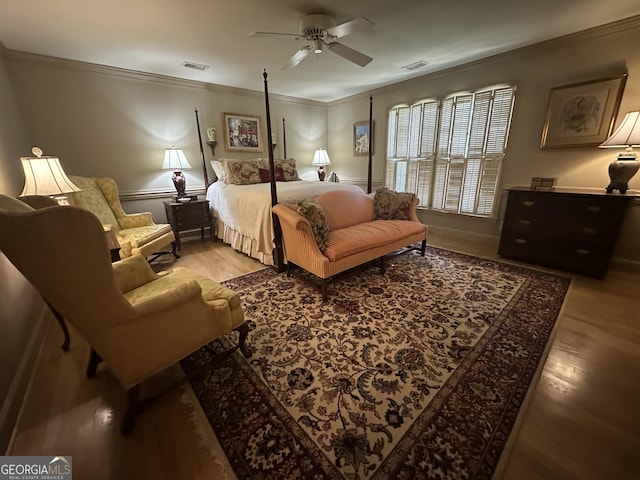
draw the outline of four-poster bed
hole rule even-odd
[[[219,180],[209,185],[197,111],[196,118],[203,164],[204,177],[207,187],[207,196],[214,219],[217,236],[237,250],[259,260],[262,264],[275,266],[280,270],[284,270],[284,256],[280,226],[277,218],[270,209],[278,203],[292,203],[333,190],[343,190],[362,191],[358,186],[341,183],[296,180],[292,181],[281,181],[281,173],[278,169],[278,162],[283,162],[274,158],[274,145],[268,141],[268,165],[263,158],[263,165],[268,171],[268,183],[263,183],[236,185]],[[267,139],[273,138],[272,134],[267,75],[266,69],[263,73],[267,132]],[[283,117],[282,123],[283,133],[283,157],[287,160],[287,153],[285,121]],[[367,181],[367,193],[371,193],[371,152],[369,152],[369,159]],[[370,125],[371,123],[371,96],[370,98]]]

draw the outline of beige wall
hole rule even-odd
[[[511,130],[501,183],[503,187],[529,184],[532,176],[557,177],[560,186],[592,188],[601,190],[608,184],[607,165],[618,153],[612,149],[584,148],[539,149],[549,91],[553,87],[629,73],[618,117],[619,122],[626,112],[640,108],[640,49],[636,46],[640,30],[640,16],[613,26],[601,28],[527,48],[458,68],[373,91],[375,132],[373,183],[384,183],[384,163],[386,147],[386,112],[396,104],[413,102],[425,98],[440,98],[458,91],[473,90],[501,83],[517,84],[517,91]],[[366,173],[366,158],[351,155],[352,123],[368,119],[369,93],[331,103],[329,109],[329,147],[334,168],[342,178],[362,178]],[[422,219],[433,228],[447,228],[474,234],[499,236],[500,219],[482,219],[423,212]],[[637,202],[628,210],[614,256],[620,259],[640,262],[640,250],[636,247],[640,236],[640,206]],[[640,190],[640,173],[630,181],[630,189]]]
[[[39,349],[42,321],[45,310],[44,304],[31,286],[0,251],[0,452],[4,452],[12,430],[30,374],[31,366]],[[0,194],[19,195],[23,182],[18,155],[29,146],[28,138],[6,69],[1,44],[0,47]],[[0,235],[10,235],[10,232],[0,232]]]

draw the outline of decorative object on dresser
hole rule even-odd
[[[210,229],[212,238],[214,238],[214,232],[211,213],[208,200],[192,200],[185,202],[164,202],[165,210],[167,217],[175,236],[178,250],[181,250],[181,245],[180,232],[185,231],[199,229],[201,230],[201,238],[204,239],[204,231],[206,227]]]
[[[59,158],[51,156],[42,156],[42,150],[37,146],[32,148],[32,152],[36,157],[21,157],[21,162],[25,177],[25,182],[23,190],[20,196],[49,196],[53,198],[61,205],[68,205],[67,197],[63,195],[68,193],[82,191],[66,175],[60,163]]]
[[[177,192],[177,198],[186,197],[185,191],[186,187],[186,179],[181,170],[192,169],[182,150],[172,146],[171,148],[165,150],[164,159],[162,169],[169,170],[173,170],[172,180]]]
[[[606,274],[612,252],[627,205],[634,195],[608,195],[604,193],[588,193],[576,190],[535,191],[526,187],[515,187],[508,189],[508,199],[498,252],[501,256],[602,279]]]
[[[318,177],[320,181],[324,181],[325,179],[326,172],[324,167],[331,164],[330,159],[326,150],[319,148],[314,153],[312,161],[312,165],[318,167]]]
[[[590,81],[552,88],[550,92],[540,148],[572,147],[581,146],[595,146],[601,144],[612,132],[626,80],[628,74],[624,74],[611,78]]]
[[[610,163],[608,170],[610,182],[606,189],[607,193],[611,193],[617,189],[623,194],[628,190],[628,181],[635,175],[639,168],[640,164],[632,147],[640,147],[640,111],[633,111],[627,113],[619,127],[616,130],[605,142],[600,145],[600,148],[627,148],[624,152],[620,153],[617,158]]]
[[[552,191],[556,184],[557,178],[553,177],[549,178],[550,177],[532,177],[531,182],[531,190],[539,190]]]

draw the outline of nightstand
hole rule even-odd
[[[204,232],[205,228],[210,228],[212,238],[214,238],[214,234],[211,214],[208,200],[192,200],[187,202],[164,202],[166,215],[176,238],[177,249],[181,249],[180,232],[197,229],[201,229],[201,238],[204,239]]]

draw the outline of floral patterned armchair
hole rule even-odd
[[[180,267],[156,275],[142,255],[134,255],[112,264],[105,234],[100,220],[92,213],[80,208],[55,205],[36,209],[15,198],[0,194],[0,231],[12,233],[0,236],[0,250],[39,292],[49,305],[87,341],[92,350],[86,376],[92,377],[103,360],[122,386],[128,391],[128,402],[121,426],[122,433],[127,433],[133,426],[138,407],[140,383],[216,339],[237,330],[239,335],[238,347],[247,358],[252,353],[245,343],[249,329],[245,322],[240,297],[232,290],[196,273]]]
[[[161,251],[171,244],[174,257],[179,258],[176,249],[175,236],[169,224],[155,224],[149,212],[130,214],[125,213],[120,204],[117,185],[112,178],[97,178],[74,176],[68,176],[82,191],[69,194],[69,204],[91,211],[96,215],[104,225],[110,225],[115,232],[120,246],[120,257],[124,258],[137,254],[147,257],[153,255],[152,260],[166,252]]]

